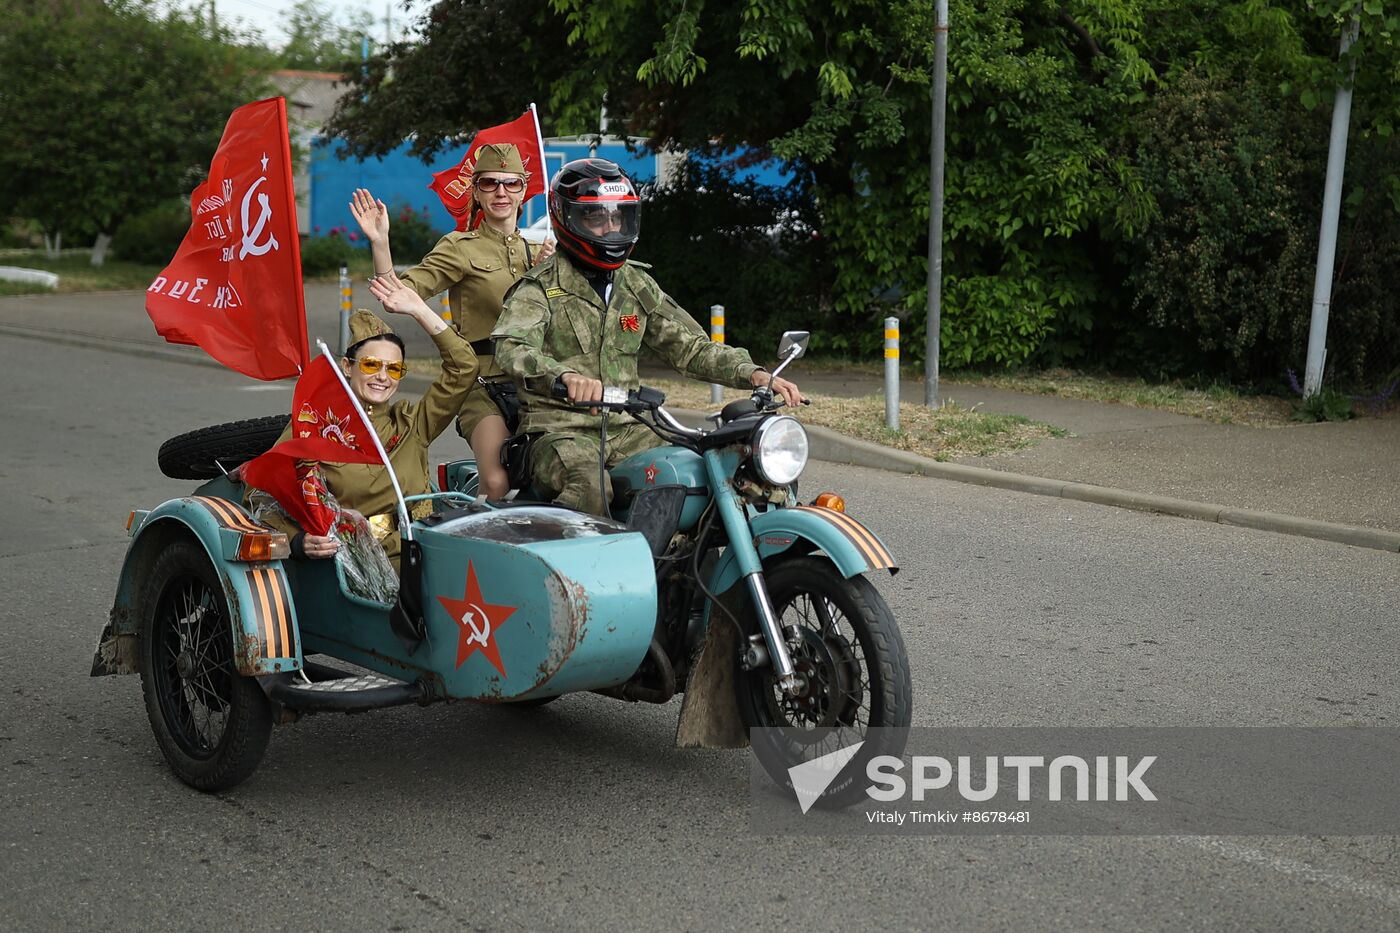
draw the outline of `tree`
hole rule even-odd
[[[191,190],[205,171],[231,110],[264,94],[264,83],[253,69],[253,53],[211,38],[203,22],[176,11],[160,13],[148,0],[115,0],[107,5],[36,6],[9,14],[0,42],[0,125],[18,128],[0,149],[0,200],[16,215],[37,218],[48,237],[60,243],[62,234],[98,234],[92,261],[100,266],[111,233],[125,216]]]
[[[349,12],[342,23],[334,11],[322,6],[319,0],[300,0],[282,16],[283,27],[289,38],[278,55],[283,68],[342,73],[350,72],[362,59],[362,37],[369,35],[374,25],[373,15],[365,8]]]

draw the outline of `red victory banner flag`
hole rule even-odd
[[[491,144],[510,143],[517,147],[527,173],[524,201],[545,191],[543,148],[533,104],[530,109],[513,121],[481,130],[477,133],[463,158],[457,166],[434,174],[429,187],[437,193],[443,204],[456,221],[456,229],[461,232],[467,229],[472,193],[471,180],[480,147]]]
[[[307,533],[325,536],[336,514],[325,505],[324,481],[319,472],[301,462],[312,461],[339,463],[383,463],[377,437],[328,356],[320,355],[306,367],[294,390],[291,420],[291,436],[240,468],[240,477],[245,483],[269,493]]]
[[[172,261],[147,289],[146,308],[157,330],[168,342],[198,346],[225,366],[258,379],[273,380],[295,376],[306,365],[309,356],[285,100],[279,97],[247,104],[232,112],[212,161],[208,179],[191,194],[192,224]]]

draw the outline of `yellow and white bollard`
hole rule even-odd
[[[340,305],[339,315],[340,351],[342,355],[348,350],[350,343],[349,319],[351,314],[352,302],[352,289],[347,266],[341,266],[339,273]]]
[[[899,430],[900,371],[899,366],[899,320],[893,316],[884,320],[885,396],[885,422],[888,429]]]
[[[717,304],[710,307],[710,328],[712,342],[725,344],[725,310],[723,306]],[[723,387],[717,384],[711,384],[711,404],[718,405],[723,401]]]
[[[444,321],[451,323],[452,319],[452,313],[450,307],[449,294],[445,290],[440,296],[440,306],[441,308],[440,315]]]

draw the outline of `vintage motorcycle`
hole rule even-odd
[[[468,460],[439,466],[433,511],[405,532],[402,582],[392,603],[368,597],[349,584],[342,561],[291,561],[286,537],[256,522],[241,506],[241,484],[220,474],[188,495],[131,515],[129,548],[111,615],[100,639],[92,674],[140,673],[152,729],[167,760],[180,779],[202,790],[226,789],[249,777],[262,759],[274,722],[291,722],[303,714],[455,700],[540,706],[570,692],[589,691],[628,701],[664,703],[684,693],[676,741],[681,746],[741,747],[751,740],[773,780],[791,788],[789,769],[846,735],[863,737],[860,759],[901,752],[903,729],[911,720],[909,664],[895,619],[865,573],[898,570],[888,548],[829,492],[801,505],[796,486],[809,454],[806,432],[766,387],[712,415],[711,428],[689,428],[665,409],[662,393],[644,387],[630,392],[608,389],[599,407],[641,420],[667,442],[613,467],[611,519],[529,500],[529,489],[507,502],[474,498],[475,464]],[[775,375],[805,351],[807,333],[783,336]],[[857,798],[857,781],[829,791],[823,803],[841,806]],[[222,449],[218,472],[261,451]],[[352,671],[311,658],[314,654],[369,670]]]

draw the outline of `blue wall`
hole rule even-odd
[[[393,209],[404,203],[417,210],[427,207],[434,227],[443,233],[453,229],[453,220],[429,186],[433,173],[458,165],[467,148],[459,146],[440,154],[429,166],[407,154],[408,143],[383,158],[341,160],[337,155],[343,148],[343,142],[316,137],[312,142],[308,199],[310,228],[302,233],[323,236],[337,226],[359,231],[347,207],[355,188],[364,186]],[[617,162],[639,185],[656,179],[658,158],[646,152],[630,152],[622,144],[599,146],[596,155]],[[564,143],[546,140],[546,181],[566,162],[590,156],[588,143]],[[792,179],[776,159],[739,169],[736,176],[772,186],[781,186]],[[522,225],[528,225],[546,212],[544,196],[537,196],[524,204]],[[723,164],[744,158],[743,149],[729,155],[707,158],[708,162]]]

